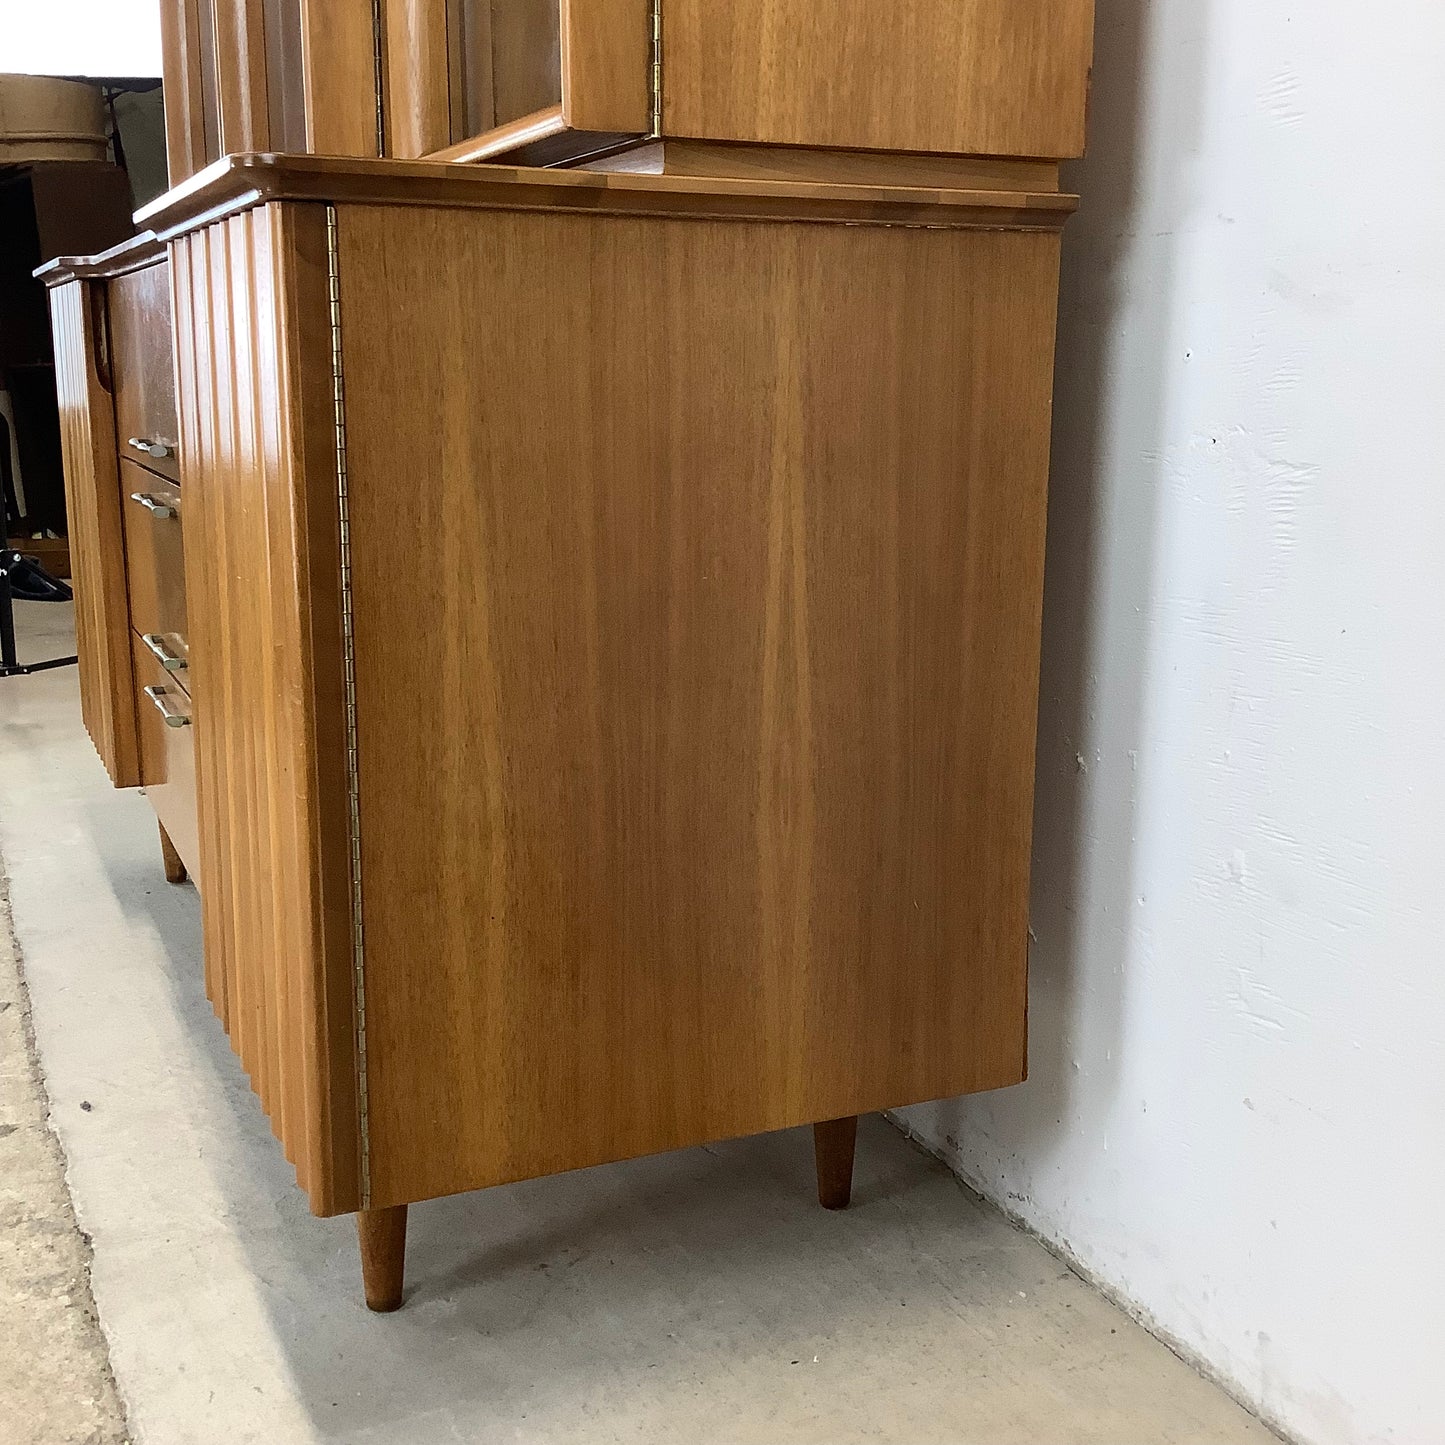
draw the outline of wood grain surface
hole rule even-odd
[[[173,351],[173,332],[168,265],[161,263],[113,277],[107,286],[115,413],[120,454],[174,481],[179,479],[178,438]],[[168,455],[159,458],[131,447],[131,438],[155,441],[168,448]]]
[[[339,228],[355,621],[372,1206],[382,1206],[657,1150],[1004,1085],[1023,1078],[1028,871],[1057,240],[1048,234],[341,207]]]
[[[123,458],[120,469],[131,627],[139,634],[170,634],[176,639],[178,655],[184,653],[188,634],[186,611],[183,503],[180,487]],[[174,515],[159,516],[134,499],[139,494],[173,510]]]
[[[178,717],[191,717],[193,704],[185,691],[148,651],[138,635],[132,634],[130,640],[133,652],[137,718],[141,758],[141,782],[163,830],[186,869],[199,881],[199,856],[194,736],[194,725],[170,727],[147,688],[159,690],[165,710]]]
[[[353,205],[555,211],[594,215],[788,220],[938,228],[1060,230],[1077,205],[1077,196],[1052,190],[958,189],[946,186],[860,184],[772,179],[618,173],[414,161],[406,162],[311,156],[240,155],[225,158],[138,212],[135,220],[168,241],[269,201],[311,201]]]
[[[50,302],[73,584],[82,718],[112,782],[118,787],[136,787],[140,779],[121,499],[105,328],[105,282],[73,279],[51,287]]]
[[[655,135],[652,17],[650,0],[390,0],[374,12],[369,0],[162,0],[171,180],[178,183],[221,154],[305,149],[319,154],[376,155],[383,127],[386,155],[411,159],[462,147],[480,157],[499,153],[495,130],[555,108],[579,142],[573,156],[602,148],[587,139]],[[902,0],[886,6],[867,0],[668,0],[662,19],[662,133],[680,139],[993,157],[1063,158],[1081,154],[1092,48],[1093,0]]]
[[[313,153],[376,156],[379,150],[372,0],[299,0],[302,52],[306,149]]]
[[[841,1119],[817,1122],[814,1126],[814,1140],[818,1198],[821,1206],[830,1210],[846,1209],[850,1203],[854,1168],[858,1119],[855,1115]]]
[[[993,189],[1004,192],[1046,192],[1059,190],[1059,164],[1048,161],[887,153],[663,139],[635,146],[584,164],[584,169],[607,172],[794,181],[811,183],[903,187],[933,187],[961,190]]]
[[[1092,0],[780,0],[666,0],[664,8],[663,134],[670,136],[794,145],[1064,159],[1082,154],[1093,26]]]
[[[651,126],[650,16],[647,0],[516,0],[502,5],[480,0],[389,0],[385,13],[389,154],[401,158],[431,156],[472,161],[506,153],[534,140],[540,123],[550,136],[573,132],[624,137],[645,133]]]
[[[179,884],[188,881],[189,875],[185,862],[177,851],[164,826],[158,819],[158,831],[163,863],[163,873],[168,883]]]
[[[38,267],[34,274],[49,288],[76,278],[109,280],[134,270],[152,266],[167,259],[167,248],[152,232],[143,230],[106,250],[89,256],[59,256]]]
[[[494,114],[497,124],[505,124],[562,102],[561,0],[507,0],[491,4],[492,81]]]
[[[510,154],[566,134],[567,126],[560,103],[492,128],[485,132],[426,152],[424,157],[432,162],[471,164]]]
[[[450,63],[448,57],[447,0],[390,0],[383,10],[386,89],[386,154],[403,159],[421,156],[451,143]]]
[[[652,128],[650,0],[561,0],[561,97],[569,128],[582,131],[643,134]]]
[[[212,15],[219,125],[219,154],[271,150],[273,139],[269,102],[264,0],[199,0],[200,9]]]
[[[268,206],[217,224],[175,246],[173,268],[177,313],[177,364],[185,456],[186,560],[199,812],[200,881],[209,994],[317,1213],[343,1212],[363,1203],[357,1095],[343,693],[341,682],[335,416],[332,399],[324,210]]]
[[[361,1211],[356,1217],[365,1297],[368,1308],[374,1312],[389,1313],[401,1307],[404,1292],[405,1254],[408,1209],[404,1204],[400,1207]]]
[[[160,12],[168,176],[173,186],[203,168],[213,156],[208,156],[205,117],[209,102],[203,87],[200,25],[196,0],[161,0]]]

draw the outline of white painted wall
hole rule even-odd
[[[967,1177],[1064,1248],[1299,1439],[1320,1444],[1445,1442],[1445,415],[1445,6],[1426,0],[1100,0],[1091,157],[1072,177],[1085,202],[1069,236],[1061,341],[1036,822],[1031,1082],[1020,1089],[909,1114]]]
[[[0,0],[0,71],[68,76],[155,77],[161,75],[160,0]]]

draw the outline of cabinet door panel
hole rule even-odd
[[[139,774],[125,563],[112,400],[105,384],[104,330],[105,302],[102,284],[76,280],[54,288],[50,295],[73,578],[82,714],[87,729],[115,786],[137,786]]]
[[[1014,1083],[1023,1077],[1029,844],[1058,236],[1046,234],[342,206],[338,219],[364,958],[368,1142],[374,1207],[708,1141]],[[397,456],[414,486],[396,507]],[[408,578],[406,616],[398,622],[396,577]]]
[[[568,125],[577,131],[603,133],[645,132],[651,129],[652,109],[650,0],[564,0],[562,19],[563,104]]]
[[[666,0],[663,38],[663,131],[668,135],[810,146],[1062,158],[1082,153],[1094,0],[819,0]]]

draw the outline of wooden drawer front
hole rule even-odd
[[[179,487],[127,461],[121,465],[121,476],[131,627],[141,636],[163,638],[172,658],[176,678],[189,690],[187,629],[181,494]]]
[[[136,707],[140,747],[140,780],[155,811],[193,880],[199,880],[200,852],[198,838],[195,755],[190,698],[165,671],[138,635],[132,635],[136,689]]]
[[[112,279],[109,284],[109,313],[117,436],[119,454],[175,481],[179,481],[178,440],[168,263],[162,263]]]

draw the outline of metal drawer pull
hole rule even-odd
[[[161,714],[167,727],[178,728],[191,726],[192,718],[187,714],[172,710],[167,701],[167,689],[157,686],[148,686],[143,689],[146,695]]]
[[[150,438],[136,437],[130,437],[127,442],[128,446],[155,459],[163,459],[173,455],[175,450],[171,445]]]
[[[179,516],[178,506],[167,498],[159,498],[152,494],[138,492],[130,494],[130,499],[145,508],[158,518],[173,518]]]
[[[148,634],[142,636],[142,641],[167,672],[177,672],[188,668],[188,659],[171,651],[160,634]]]

